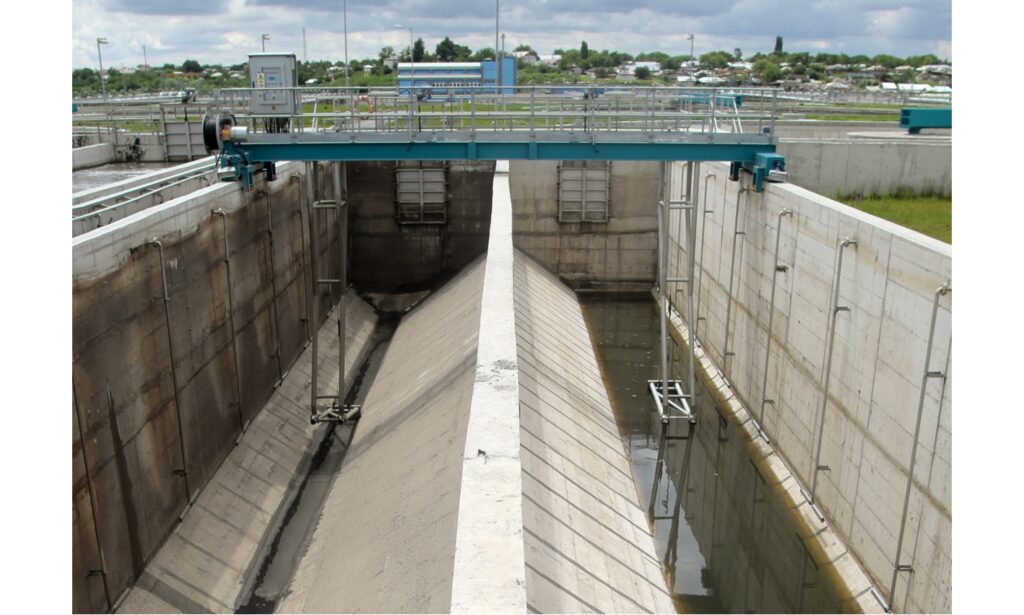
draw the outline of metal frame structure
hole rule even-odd
[[[347,208],[341,190],[340,163],[347,161],[509,160],[598,161],[626,160],[662,162],[663,182],[658,210],[658,280],[661,327],[660,380],[648,383],[664,427],[673,419],[694,420],[696,321],[694,280],[700,161],[731,161],[731,179],[738,179],[740,167],[753,173],[750,188],[761,192],[764,181],[783,181],[786,177],[784,159],[775,153],[774,127],[778,89],[634,87],[619,88],[575,87],[516,87],[512,93],[484,88],[466,88],[434,98],[429,89],[422,92],[344,88],[272,88],[290,101],[288,114],[253,113],[253,98],[268,94],[268,88],[222,89],[218,103],[222,113],[204,118],[204,142],[210,152],[218,152],[221,178],[238,180],[249,190],[257,172],[273,180],[276,161],[334,161],[334,201],[316,201],[313,167],[307,165],[312,289],[311,329],[319,322],[317,295],[323,285],[346,285],[345,241]],[[668,331],[668,284],[685,284],[689,338],[688,392],[678,380],[669,380]],[[313,333],[313,379],[311,397],[311,421],[343,421],[359,408],[344,406],[344,307],[339,315],[340,383],[338,395],[320,395],[317,389],[317,336]],[[339,277],[320,279],[317,247],[317,210],[335,209],[341,245]],[[680,209],[686,228],[680,249],[686,252],[685,277],[667,277],[670,214]],[[684,161],[682,199],[672,200],[672,163]],[[318,406],[321,399],[334,400],[326,410]],[[744,133],[744,126],[757,129]]]

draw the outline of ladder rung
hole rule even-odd
[[[333,284],[338,284],[342,283],[340,279],[320,279],[315,281],[317,282],[315,283],[320,284],[328,285]]]

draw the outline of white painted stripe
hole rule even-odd
[[[490,231],[482,300],[476,374],[468,424],[462,471],[451,604],[451,613],[486,612],[526,613],[525,563],[523,532],[518,369],[514,312],[512,222],[507,161],[498,161],[494,180]]]

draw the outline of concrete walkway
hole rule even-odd
[[[241,602],[251,570],[260,563],[267,539],[272,538],[278,522],[294,496],[325,427],[312,428],[309,423],[309,390],[311,371],[311,348],[307,348],[289,371],[284,380],[203,490],[178,526],[149,563],[117,611],[124,613],[167,613],[234,612]],[[373,309],[350,291],[346,297],[346,336],[348,352],[346,360],[349,387],[366,352],[377,320]],[[324,390],[337,389],[337,317],[329,317],[318,331],[321,356],[319,381]]]

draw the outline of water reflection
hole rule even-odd
[[[647,380],[657,377],[658,322],[656,307],[648,295],[583,297],[584,309],[628,455],[641,501],[645,503],[669,586],[680,612],[838,612],[837,604],[827,592],[800,540],[790,515],[761,476],[750,457],[745,433],[720,411],[699,378],[694,409],[698,422],[691,429],[686,421],[672,421],[665,431],[646,388]],[[672,344],[672,377],[682,378],[688,357]]]

